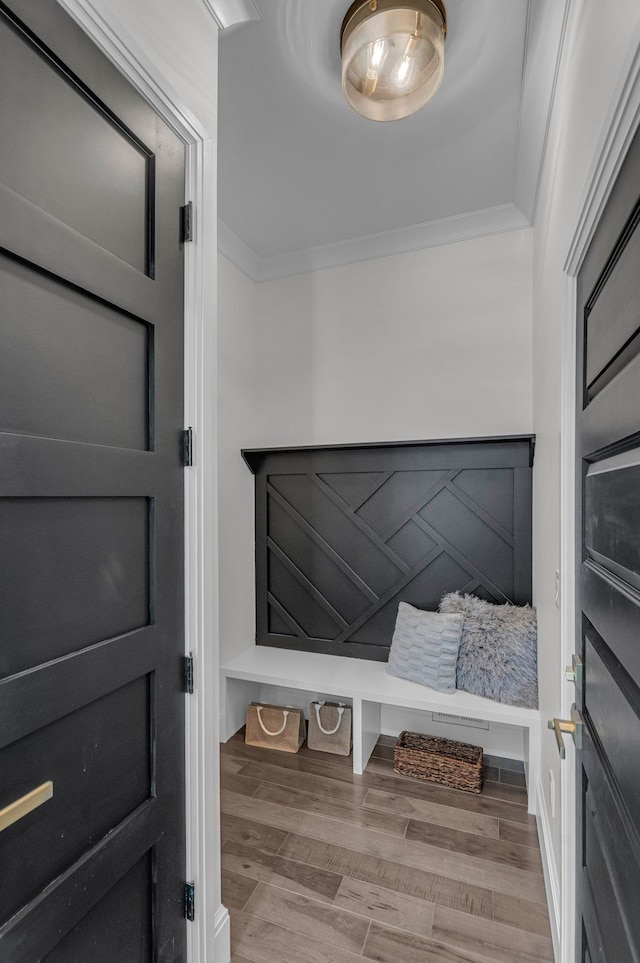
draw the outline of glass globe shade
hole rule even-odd
[[[344,20],[342,34],[342,86],[347,101],[361,116],[378,121],[396,120],[409,116],[427,103],[438,90],[443,77],[446,22],[443,4],[428,0],[376,0],[353,5]]]

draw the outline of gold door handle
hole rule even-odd
[[[571,733],[576,749],[582,749],[582,730],[583,724],[581,716],[574,703],[571,708],[571,720],[566,720],[555,718],[548,720],[548,728],[554,730],[558,750],[561,758],[564,759],[566,754],[563,736],[563,733]]]
[[[568,681],[572,682],[577,686],[581,686],[583,679],[583,664],[581,658],[576,655],[572,655],[572,665],[565,668],[565,676]]]
[[[53,797],[53,781],[48,781],[43,784],[9,805],[0,811],[0,833]]]

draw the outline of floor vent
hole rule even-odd
[[[484,720],[480,720],[472,718],[438,712],[433,712],[432,717],[433,721],[449,724],[466,726],[470,728],[484,729],[489,730],[489,722]]]

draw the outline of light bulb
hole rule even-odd
[[[370,53],[370,61],[371,67],[377,70],[383,66],[388,54],[388,45],[387,41],[383,39],[380,39],[369,45]]]
[[[388,43],[384,40],[378,40],[369,45],[367,71],[363,86],[363,93],[367,96],[372,96],[375,92],[379,78],[379,72],[383,66],[388,55]]]
[[[409,83],[415,64],[415,54],[419,44],[419,39],[412,35],[408,41],[403,54],[393,72],[392,77],[393,83],[399,88],[405,88]]]

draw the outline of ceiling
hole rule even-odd
[[[219,98],[219,245],[222,252],[252,279],[257,281],[527,226],[532,220],[564,19],[565,0],[449,0],[444,80],[436,97],[418,113],[401,121],[380,124],[360,117],[343,100],[340,75],[339,32],[349,0],[243,0],[241,20],[254,19],[221,32]]]

